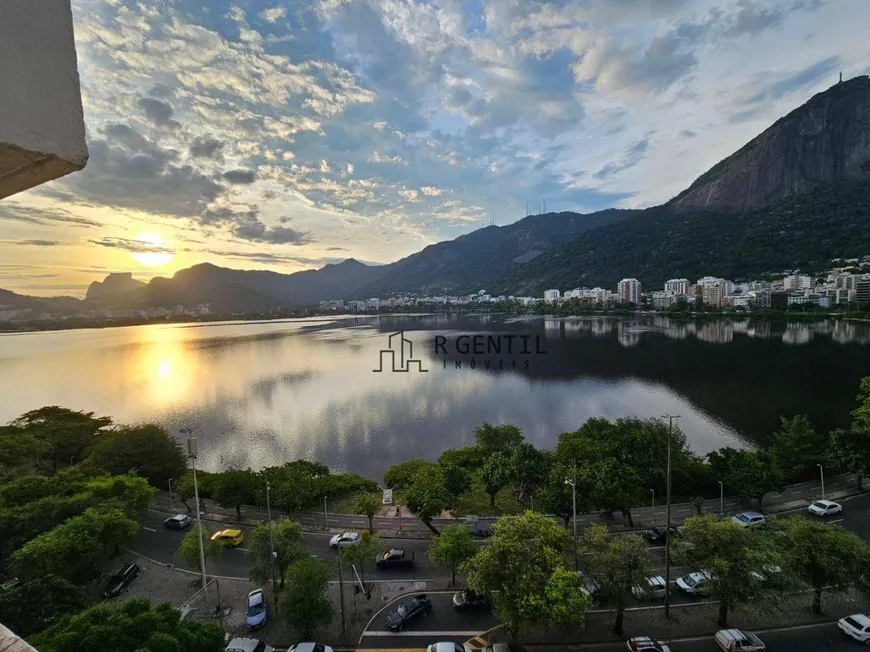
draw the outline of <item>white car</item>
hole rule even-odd
[[[246,638],[235,638],[230,641],[225,649],[225,652],[273,652],[273,648],[262,641],[256,639]]]
[[[759,512],[753,511],[744,511],[732,517],[732,521],[743,527],[756,527],[765,525],[766,521],[766,517]]]
[[[662,599],[667,591],[667,585],[664,578],[660,576],[651,576],[646,578],[645,582],[632,587],[632,593],[636,599],[642,600],[645,599]]]
[[[472,652],[471,648],[462,644],[450,642],[439,642],[434,644],[430,644],[426,649],[426,652]]]
[[[763,584],[777,577],[782,571],[781,567],[773,564],[765,564],[762,569],[763,572],[754,571],[750,571],[750,575],[759,582]]]
[[[725,629],[717,632],[714,638],[719,648],[725,652],[763,652],[767,649],[765,645],[758,636],[751,632],[747,632],[737,629]]]
[[[288,648],[288,652],[333,652],[333,648],[329,646],[312,642],[302,642]]]
[[[843,509],[841,504],[827,500],[818,500],[807,507],[809,512],[817,516],[827,516],[842,513]]]
[[[676,588],[680,591],[688,595],[701,595],[709,592],[716,577],[712,572],[701,570],[690,574],[676,580]]]
[[[356,545],[359,543],[361,534],[357,532],[345,532],[334,536],[330,539],[329,546],[333,549],[343,548]]]
[[[845,633],[855,640],[866,644],[870,644],[870,616],[863,614],[854,614],[843,618],[838,621],[838,627]]]
[[[264,594],[262,589],[257,589],[248,593],[247,606],[247,625],[252,629],[260,627],[266,623],[267,615],[266,604]]]
[[[627,641],[627,649],[633,652],[670,652],[670,648],[663,641],[644,636],[642,637],[636,637],[632,638]]]

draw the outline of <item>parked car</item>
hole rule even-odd
[[[479,595],[472,590],[466,589],[454,594],[453,599],[454,609],[461,612],[470,611],[489,608],[489,600],[484,596]]]
[[[471,648],[462,644],[450,642],[441,642],[429,645],[426,649],[426,652],[472,652]]]
[[[838,621],[838,625],[839,629],[852,638],[859,642],[870,644],[870,616],[863,614],[854,614],[843,618]]]
[[[664,526],[656,526],[646,530],[645,535],[648,540],[653,543],[665,543],[669,532],[672,537],[681,535],[678,529],[675,525],[668,528]]]
[[[819,500],[808,506],[808,511],[814,515],[822,517],[840,513],[843,511],[842,505],[833,501],[825,500]]]
[[[267,618],[267,607],[263,590],[257,589],[248,593],[247,604],[247,624],[252,630],[265,625]]]
[[[177,514],[166,519],[163,523],[166,528],[172,529],[181,530],[191,525],[193,519],[189,515],[181,514]]]
[[[676,588],[683,593],[689,595],[702,595],[709,592],[715,579],[715,574],[704,570],[695,572],[689,574],[676,580]]]
[[[413,552],[407,555],[404,549],[392,549],[379,555],[376,560],[376,567],[380,569],[397,568],[409,569],[414,566],[415,556]]]
[[[636,637],[632,638],[627,641],[627,649],[633,652],[670,652],[670,648],[663,641],[643,636],[645,637]]]
[[[237,529],[225,529],[219,531],[212,535],[211,540],[216,541],[224,545],[235,547],[241,546],[244,541],[244,536],[241,530]]]
[[[419,594],[407,600],[402,602],[387,616],[386,621],[387,625],[391,631],[401,631],[409,624],[420,618],[425,618],[430,612],[432,607],[431,600],[424,594]]]
[[[312,642],[302,642],[288,648],[288,652],[333,652],[333,649],[329,646]]]
[[[335,549],[352,546],[358,544],[360,539],[360,534],[357,532],[345,532],[331,537],[329,544],[330,548]]]
[[[771,564],[767,564],[759,571],[750,571],[750,575],[760,583],[766,583],[776,578],[778,574],[782,572],[782,570],[779,566]]]
[[[663,598],[667,592],[667,585],[664,578],[660,576],[651,576],[646,578],[646,582],[632,586],[632,593],[634,597],[640,600],[651,599],[659,599]]]
[[[138,564],[128,564],[119,569],[108,579],[104,592],[104,597],[107,598],[115,597],[121,594],[138,575],[140,571]]]
[[[265,643],[265,642],[250,638],[235,638],[230,641],[225,649],[225,652],[273,652],[273,648]]]
[[[578,572],[581,585],[581,590],[592,599],[597,599],[601,597],[601,591],[600,586],[596,581],[580,572]]]
[[[765,645],[758,636],[751,632],[747,632],[737,629],[725,629],[717,632],[714,639],[720,649],[724,652],[762,652],[767,649]]]
[[[766,517],[759,512],[753,511],[744,511],[732,517],[732,521],[744,527],[758,527],[766,524]]]
[[[10,591],[15,588],[21,585],[21,579],[13,577],[7,580],[0,584],[0,592],[5,592]]]

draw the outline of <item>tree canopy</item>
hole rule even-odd
[[[461,564],[475,554],[479,548],[466,525],[459,524],[446,527],[441,531],[441,535],[433,540],[429,547],[428,557],[437,564],[451,570],[451,584],[456,585],[456,571]]]
[[[194,523],[188,532],[186,533],[178,547],[178,554],[191,569],[200,569],[200,556],[199,525]],[[207,562],[220,556],[222,552],[222,544],[211,539],[212,533],[206,526],[202,526],[202,536],[203,556]]]
[[[54,575],[46,575],[27,581],[12,589],[0,593],[0,621],[20,636],[27,637],[46,628],[59,618],[83,609],[86,603],[83,593],[78,587],[62,577]]]
[[[780,468],[787,479],[797,481],[805,479],[810,471],[815,472],[817,462],[824,461],[827,445],[827,437],[823,434],[817,433],[806,417],[801,414],[791,419],[782,417],[780,429],[774,433],[771,439],[771,450]]]
[[[405,493],[405,501],[407,506],[436,535],[440,533],[432,524],[432,519],[440,515],[442,511],[450,507],[453,497],[448,490],[443,470],[438,465],[430,464],[417,472],[413,477]]]
[[[166,488],[168,479],[178,480],[185,471],[186,465],[185,457],[180,446],[165,428],[151,423],[143,426],[125,427],[103,432],[95,439],[90,456],[95,465],[113,474],[123,474],[133,469],[153,485],[161,489]]]
[[[486,456],[496,452],[505,453],[511,453],[515,447],[522,443],[524,439],[521,429],[515,425],[507,424],[495,425],[486,422],[475,428],[474,434],[478,449]]]
[[[329,566],[307,555],[290,565],[286,574],[286,581],[293,589],[282,593],[279,612],[282,618],[299,633],[301,640],[310,640],[318,628],[329,624],[333,617],[333,606],[325,594],[330,576]]]
[[[287,517],[280,517],[272,523],[272,539],[274,543],[275,558],[272,562],[270,543],[269,524],[264,523],[256,527],[251,534],[247,542],[246,558],[253,564],[249,573],[250,579],[259,584],[264,584],[272,579],[272,564],[274,563],[278,580],[282,589],[287,568],[293,563],[308,554],[303,537],[303,532],[301,524]]]

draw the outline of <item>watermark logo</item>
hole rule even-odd
[[[408,339],[404,337],[404,331],[399,331],[388,336],[388,348],[380,351],[380,358],[378,368],[373,370],[375,372],[382,372],[386,370],[390,370],[394,372],[409,372],[413,370],[420,372],[429,372],[422,365],[422,360],[413,358],[413,343]],[[389,360],[388,365],[385,366],[385,360]]]

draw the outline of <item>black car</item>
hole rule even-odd
[[[657,526],[646,530],[646,538],[653,543],[663,543],[666,541],[668,534],[668,529],[663,526]],[[671,536],[679,536],[679,532],[676,526],[670,526],[670,532]]]
[[[167,518],[163,523],[166,528],[181,530],[191,525],[192,519],[189,515],[177,514],[177,515]]]
[[[121,594],[133,580],[138,576],[140,569],[137,564],[130,564],[121,568],[110,577],[106,585],[104,593],[105,598],[115,597]]]
[[[480,596],[473,591],[466,589],[454,594],[453,599],[454,609],[458,611],[472,611],[481,609],[485,609],[489,607],[489,602],[485,596]]]
[[[376,559],[376,567],[380,569],[397,568],[410,569],[414,563],[414,553],[406,554],[405,550],[401,549],[392,549],[379,555]]]
[[[419,594],[399,604],[397,608],[387,616],[386,621],[387,625],[391,631],[401,631],[409,624],[415,620],[421,618],[425,618],[431,610],[432,606],[430,599],[424,594]]]

